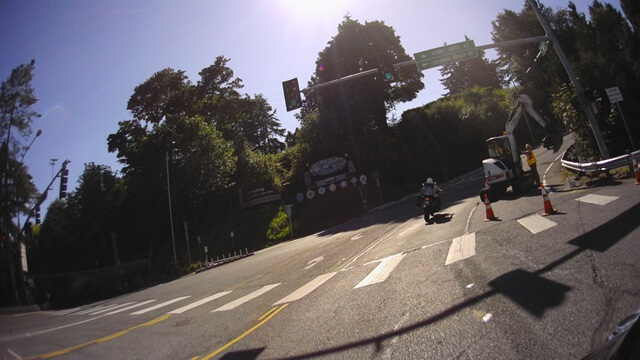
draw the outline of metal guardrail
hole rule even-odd
[[[564,159],[566,152],[561,161],[563,167],[573,170],[581,172],[587,172],[606,171],[622,167],[632,165],[632,158],[636,158],[636,161],[640,160],[640,150],[639,150],[632,153],[621,156],[615,158],[604,160],[596,162],[584,163],[578,163],[569,161]]]

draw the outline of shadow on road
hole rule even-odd
[[[265,349],[265,347],[254,349],[236,351],[225,354],[224,356],[219,359],[223,360],[252,360],[257,358]]]
[[[285,359],[301,359],[337,353],[354,348],[374,345],[379,352],[383,349],[384,342],[394,338],[431,325],[447,318],[461,311],[495,295],[501,294],[509,298],[526,311],[539,318],[548,310],[562,304],[566,293],[571,287],[547,279],[541,276],[588,250],[594,250],[600,252],[606,251],[630,233],[640,226],[637,220],[640,216],[640,203],[639,203],[615,217],[610,221],[569,241],[569,244],[575,245],[577,248],[546,266],[532,273],[522,269],[517,269],[504,274],[489,282],[491,290],[454,305],[443,311],[431,317],[405,327],[376,336],[313,352],[294,356]]]

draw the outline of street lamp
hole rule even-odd
[[[42,134],[42,130],[39,129],[29,145],[27,147],[21,156],[20,164],[21,163],[22,165],[25,156],[37,138]]]

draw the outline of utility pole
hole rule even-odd
[[[169,206],[169,210],[171,230],[173,248],[174,260],[174,264],[177,268],[177,259],[175,241],[175,235],[173,219],[172,211],[171,192],[170,183],[169,160],[168,148],[166,151],[166,162],[167,184],[168,196]]]
[[[527,0],[527,1],[535,13],[547,36],[551,41],[565,69],[569,77],[575,88],[579,101],[583,107],[590,124],[603,159],[608,159],[610,156],[603,138],[593,110],[590,105],[586,100],[583,89],[574,72],[555,35],[546,21],[540,12],[535,1],[533,0]]]

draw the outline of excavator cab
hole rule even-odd
[[[491,138],[486,141],[488,149],[489,154],[491,158],[495,158],[501,160],[505,158],[510,158],[512,153],[510,144],[507,136],[500,136],[498,137]]]

